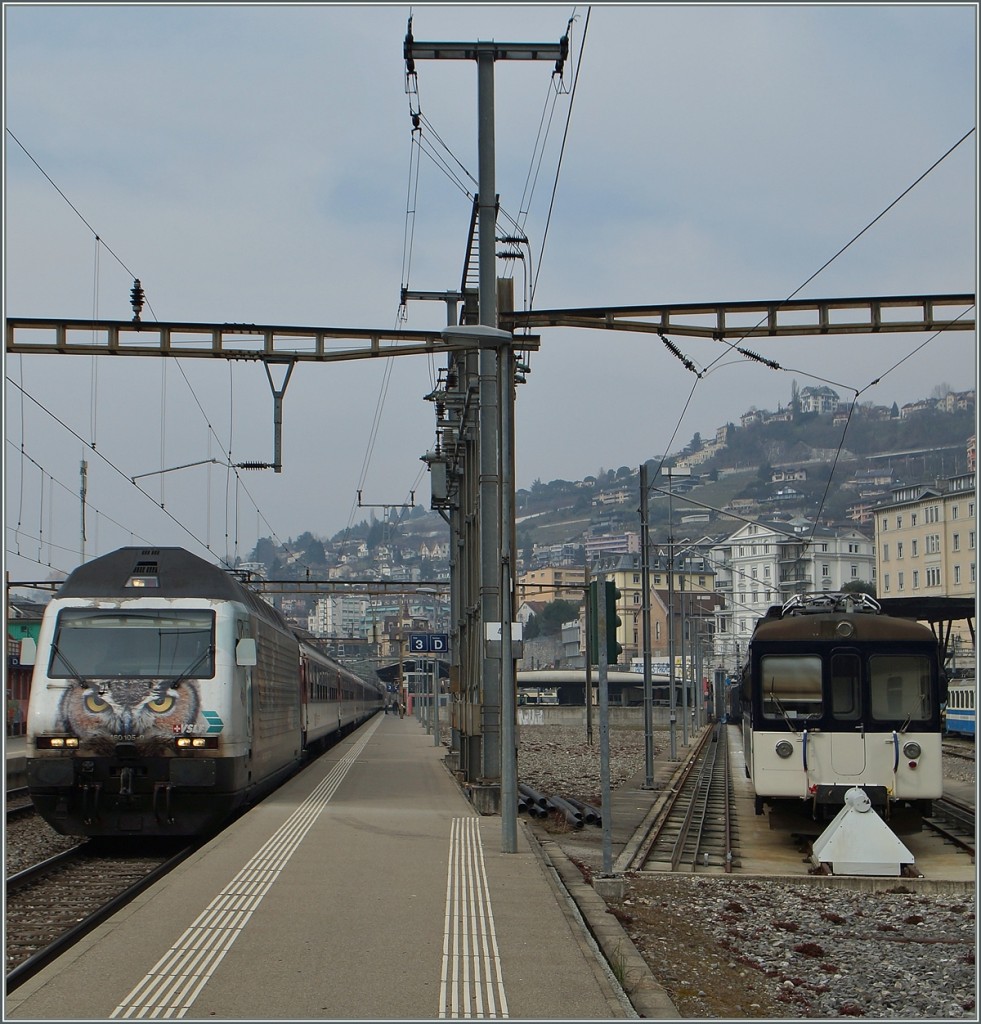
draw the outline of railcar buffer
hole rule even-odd
[[[811,859],[818,871],[830,869],[831,873],[840,875],[895,876],[913,873],[914,856],[873,809],[871,800],[861,787],[853,787],[845,793],[844,806],[813,845]]]

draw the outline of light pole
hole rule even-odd
[[[670,755],[672,760],[677,760],[676,724],[677,718],[677,708],[675,686],[675,664],[674,643],[675,633],[674,610],[674,563],[672,481],[674,476],[690,476],[690,469],[686,467],[662,467],[661,472],[668,480],[668,496],[669,504],[668,527],[669,553],[668,578],[669,590],[668,615],[669,693],[669,719]]]
[[[642,634],[644,690],[645,774],[645,788],[652,789],[654,785],[653,703],[653,689],[651,659],[650,557],[649,544],[649,496],[647,463],[640,465],[640,501],[642,592]]]

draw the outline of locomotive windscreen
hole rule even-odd
[[[143,678],[185,677],[210,678],[214,676],[214,613],[209,610],[185,610],[149,609],[138,612],[111,610],[65,608],[59,612],[48,675],[53,678],[107,678],[121,676]]]

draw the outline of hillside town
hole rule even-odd
[[[974,422],[975,391],[953,392],[900,407],[862,406],[843,411],[841,399],[830,387],[795,388],[789,405],[774,412],[753,408],[703,443],[697,434],[684,450],[648,463],[652,478],[649,551],[651,658],[663,666],[672,650],[680,677],[692,680],[735,675],[758,617],[800,592],[857,590],[881,597],[972,597],[976,589],[976,436],[955,429],[948,444],[942,425]],[[328,540],[309,532],[283,546],[263,538],[234,571],[257,586],[292,622],[320,640],[328,651],[367,670],[403,660],[409,635],[420,632],[453,633],[449,595],[451,545],[447,525],[439,515],[415,506],[394,508]],[[582,668],[585,658],[585,590],[588,579],[603,574],[617,589],[617,669],[643,671],[643,575],[638,471],[624,467],[571,481],[538,482],[517,494],[517,556],[515,616],[524,633],[518,670]],[[842,436],[841,417],[903,430],[928,419],[932,445],[856,454],[847,449],[776,441],[781,430],[800,423],[807,437]],[[8,734],[23,730],[30,676],[15,665],[20,639],[36,631],[42,605],[15,597],[8,606]],[[748,466],[726,460],[753,431],[766,431],[769,462],[750,449]],[[950,650],[962,664],[974,663],[973,636],[955,624]]]

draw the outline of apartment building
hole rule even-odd
[[[550,566],[529,570],[518,577],[517,583],[518,603],[533,602],[547,603],[557,600],[561,600],[579,603],[583,601],[585,569],[581,566]]]
[[[652,625],[652,651],[662,654],[667,651],[668,587],[673,588],[675,641],[680,643],[682,636],[694,635],[701,629],[707,632],[709,627],[694,625],[711,619],[713,608],[719,603],[714,593],[714,571],[700,554],[689,551],[675,551],[673,576],[669,571],[669,559],[664,551],[656,549],[651,553],[650,570]],[[620,665],[629,665],[633,659],[643,656],[643,591],[641,555],[624,555],[617,561],[596,571],[604,573],[620,592],[616,610],[621,621],[617,631],[617,640],[623,649],[619,661]]]
[[[875,509],[876,563],[879,597],[974,597],[976,590],[976,487],[974,474],[964,474],[933,485],[912,485],[893,488],[891,501]]]

